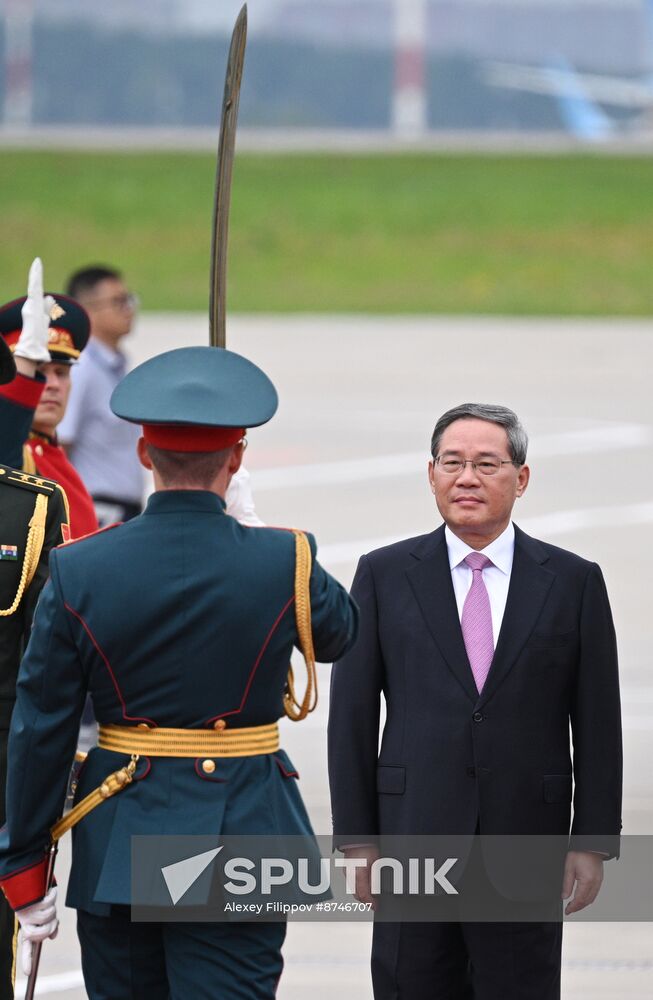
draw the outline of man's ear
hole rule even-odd
[[[241,466],[246,446],[245,440],[243,439],[233,446],[228,464],[228,471],[230,476],[233,476]]]
[[[428,464],[428,477],[431,490],[432,493],[435,494],[434,465],[433,460],[430,460]]]
[[[141,436],[137,443],[137,452],[139,460],[143,467],[150,471],[154,468],[149,454],[147,450],[147,443],[144,437]]]
[[[517,488],[516,493],[517,497],[521,497],[527,488],[530,477],[530,470],[527,465],[523,465],[519,470],[517,480]]]

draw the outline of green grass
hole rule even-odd
[[[228,306],[230,311],[273,311],[613,315],[653,314],[653,162],[645,157],[551,156],[516,157],[423,155],[391,156],[238,156],[235,165],[230,241]],[[0,207],[4,238],[0,246],[1,291],[5,299],[22,293],[31,257],[43,256],[47,286],[59,289],[71,269],[90,262],[109,262],[121,267],[147,310],[202,310],[206,309],[214,158],[205,154],[158,153],[138,154],[3,152],[0,162]]]

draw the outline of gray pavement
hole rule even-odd
[[[356,155],[367,154],[437,153],[522,155],[527,154],[555,155],[590,151],[602,155],[650,155],[653,145],[653,132],[646,126],[608,136],[600,142],[584,140],[560,130],[550,131],[457,129],[430,131],[408,135],[398,134],[389,129],[252,127],[240,127],[238,131],[238,151],[242,153],[278,154],[283,153]],[[111,151],[190,151],[215,153],[218,140],[218,127],[116,126],[59,125],[0,126],[0,149]]]
[[[653,538],[653,470],[650,459],[653,436],[650,377],[653,366],[653,324],[643,321],[582,321],[420,318],[323,317],[238,317],[229,324],[228,345],[258,361],[278,385],[282,405],[271,425],[251,433],[247,458],[260,515],[270,524],[307,527],[316,532],[325,564],[345,582],[350,582],[358,555],[376,543],[429,530],[438,523],[425,475],[430,433],[436,417],[450,405],[467,400],[504,402],[518,411],[531,435],[531,483],[514,519],[531,532],[598,561],[605,572],[618,630],[622,668],[625,758],[624,833],[653,833],[653,673],[649,662],[650,616],[649,555]],[[653,926],[645,924],[572,924],[565,929],[563,1000],[648,1000],[653,992]],[[371,996],[368,971],[369,927],[351,924],[291,925],[279,1000],[319,1000],[336,995],[342,1000],[368,1000]],[[284,722],[284,745],[300,771],[302,791],[318,832],[328,833],[329,813],[325,745],[329,670],[320,666],[321,699],[316,713],[300,725]],[[44,949],[41,997],[83,998],[73,913],[66,911],[59,938]],[[171,347],[206,342],[206,322],[196,316],[143,316],[129,347],[134,362]],[[58,870],[64,884],[68,846],[63,847]]]

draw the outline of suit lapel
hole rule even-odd
[[[443,526],[417,544],[411,556],[417,561],[407,570],[408,579],[429,631],[446,662],[472,702],[478,701],[478,695],[463,641],[453,587]]]
[[[555,575],[543,565],[548,558],[545,550],[536,540],[531,538],[515,526],[515,550],[506,606],[493,660],[488,677],[478,701],[479,707],[487,702],[510,672],[539,617]]]

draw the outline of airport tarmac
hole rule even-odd
[[[518,412],[530,434],[531,483],[515,512],[515,521],[530,533],[591,558],[602,566],[610,594],[619,639],[623,698],[625,768],[624,833],[653,834],[653,675],[650,662],[650,555],[653,538],[653,419],[650,374],[653,369],[653,327],[649,321],[494,319],[430,317],[241,317],[229,321],[228,346],[251,357],[269,373],[280,391],[280,411],[268,426],[251,432],[247,458],[259,513],[268,524],[307,527],[317,535],[322,562],[344,582],[350,583],[359,554],[386,542],[431,530],[440,522],[425,478],[430,436],[436,417],[453,404],[469,400],[506,403]],[[653,994],[653,924],[582,923],[577,920],[566,925],[563,968],[563,1000],[646,1000]],[[295,924],[290,927],[285,951],[286,967],[278,992],[279,1000],[369,1000],[369,924]],[[300,772],[302,792],[318,833],[330,832],[325,746],[329,668],[320,666],[321,699],[317,710],[304,724],[282,723],[283,743]],[[45,944],[39,997],[84,998],[73,912],[67,910],[57,940]],[[207,323],[201,316],[143,315],[127,347],[134,362],[173,347],[207,342]],[[59,884],[65,884],[69,845],[64,844],[58,864]]]

